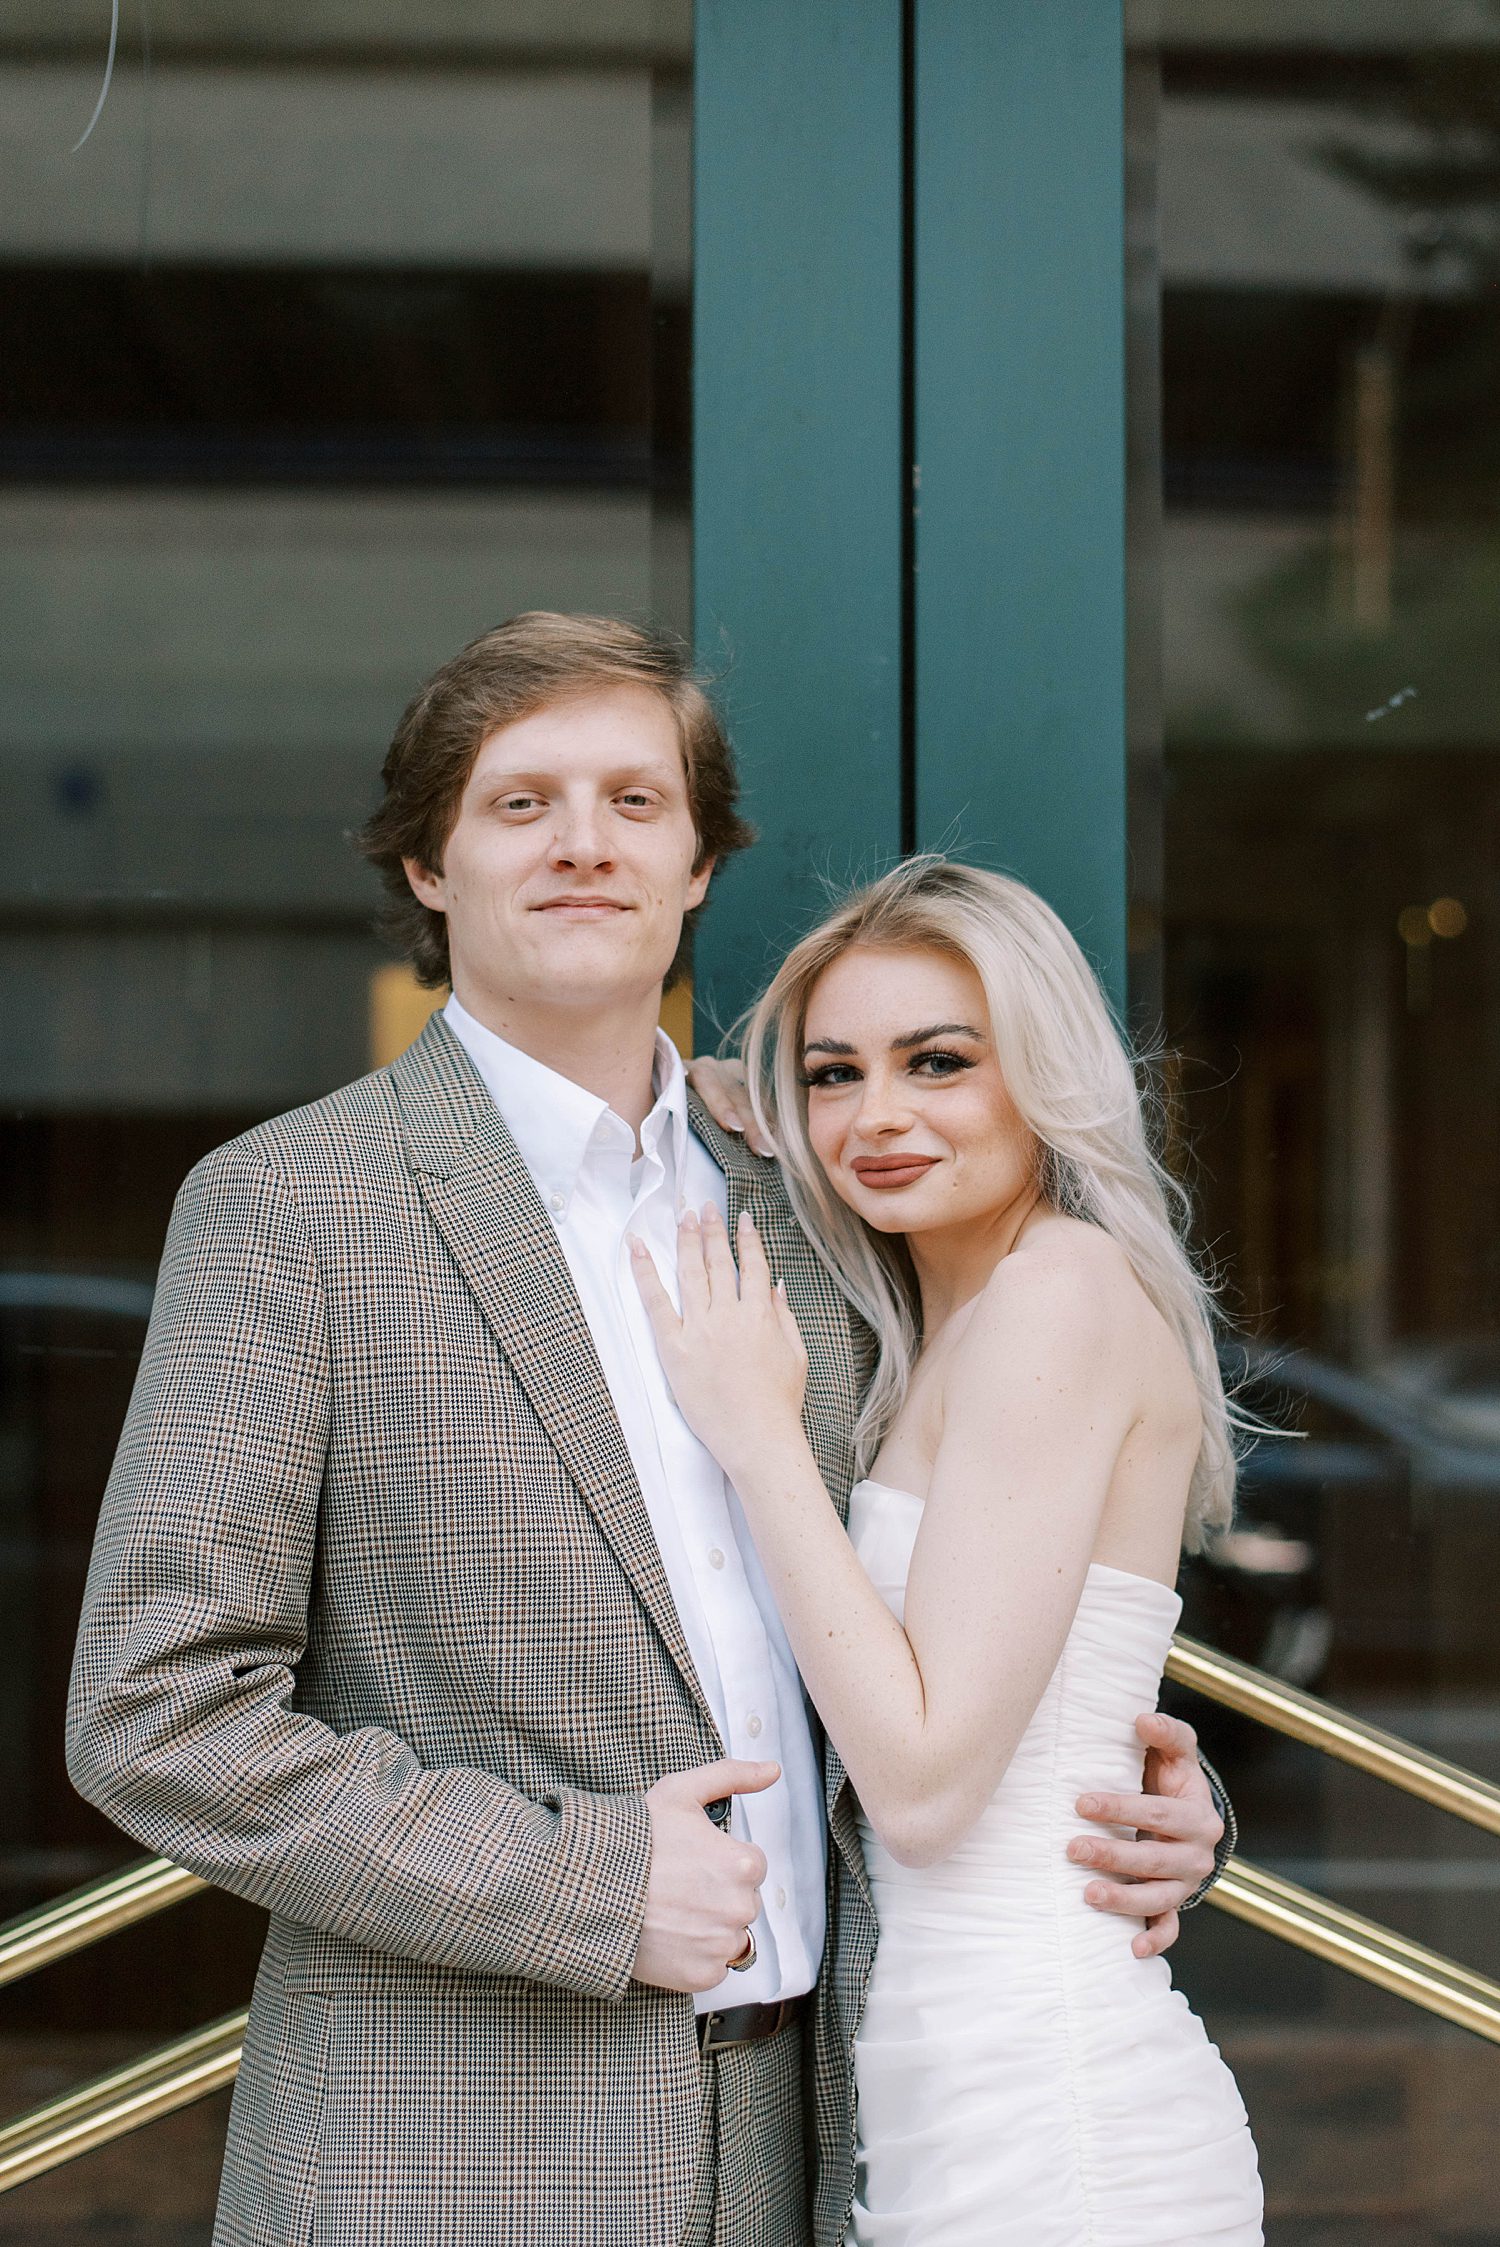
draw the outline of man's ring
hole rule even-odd
[[[741,1953],[728,1962],[728,1970],[734,1972],[745,1972],[756,1963],[757,1951],[752,1930],[748,1926],[745,1931],[745,1944]]]

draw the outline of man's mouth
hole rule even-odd
[[[892,1155],[880,1157],[857,1158],[850,1167],[863,1185],[878,1191],[894,1190],[914,1183],[926,1174],[940,1158],[915,1155]]]
[[[632,909],[620,900],[600,896],[570,893],[546,901],[531,909],[539,912],[556,913],[584,918],[603,917]]]

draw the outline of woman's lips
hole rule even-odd
[[[910,1185],[924,1175],[940,1158],[910,1155],[856,1159],[850,1167],[863,1185],[878,1191],[892,1190]]]

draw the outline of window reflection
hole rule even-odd
[[[1154,237],[1160,285],[1159,611],[1136,599],[1138,651],[1159,625],[1163,752],[1158,778],[1137,744],[1139,820],[1159,784],[1163,875],[1155,888],[1146,850],[1133,914],[1141,1010],[1164,1021],[1178,1160],[1190,1175],[1244,1343],[1226,1353],[1246,1405],[1296,1437],[1261,1441],[1246,1460],[1237,1534],[1190,1574],[1187,1628],[1491,1777],[1500,1776],[1500,1643],[1492,1594],[1500,1560],[1500,935],[1493,884],[1500,830],[1500,514],[1500,173],[1500,12],[1486,5],[1283,9],[1234,0],[1210,9],[1169,6],[1142,33],[1133,64],[1156,92],[1155,184],[1137,167],[1135,233]],[[1488,2048],[1221,1922],[1196,1934],[1186,1965],[1237,2063],[1258,2121],[1277,2241],[1424,2242],[1490,2235],[1500,2207],[1474,2152],[1500,2073]],[[1233,1771],[1250,1854],[1493,1975],[1500,1860],[1484,1838],[1235,1720],[1209,1715],[1202,1728]]]
[[[110,8],[18,0],[0,36],[0,598],[9,628],[0,703],[0,1160],[0,1733],[0,1918],[136,1853],[71,1793],[62,1769],[62,1698],[95,1514],[134,1373],[171,1196],[196,1157],[252,1122],[356,1077],[414,1029],[420,1012],[370,936],[371,878],[345,841],[364,816],[394,720],[413,688],[470,635],[527,605],[620,612],[687,628],[690,0],[440,0],[416,10],[365,0],[313,11],[161,0],[124,15],[115,78],[95,132],[73,156],[101,83]],[[0,2102],[13,2113],[151,2043],[243,2004],[260,1941],[255,1913],[206,1896],[8,1992]],[[0,2240],[207,2241],[225,2117],[217,2099],[0,2199]]]

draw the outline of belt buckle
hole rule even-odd
[[[754,2004],[736,2008],[723,2008],[698,2016],[697,2035],[700,2052],[726,2048],[743,2043],[759,2041],[776,2033],[795,2016],[796,2000],[783,1999],[767,2004]],[[714,2033],[734,2011],[755,2016],[755,2025],[748,2035],[719,2037]]]
[[[751,2035],[721,2035],[714,2033],[724,2026],[732,2014],[761,2016],[769,2009],[756,2005],[748,2005],[743,2007],[721,2008],[699,2017],[699,2047],[701,2052],[730,2048],[751,2041],[767,2032],[757,2027]]]

